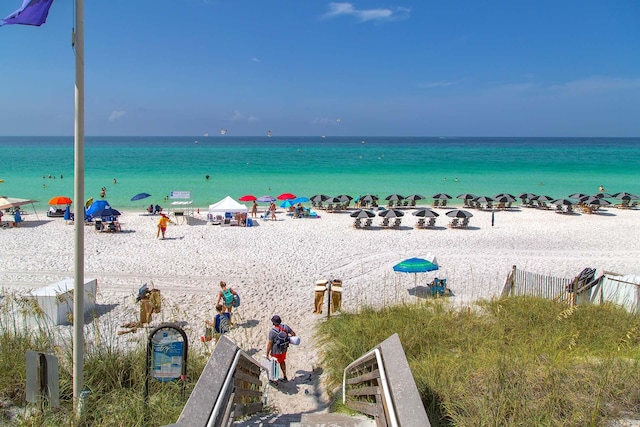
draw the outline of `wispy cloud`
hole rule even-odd
[[[404,19],[408,18],[410,13],[410,8],[400,7],[393,9],[387,8],[365,9],[358,9],[351,4],[353,3],[343,2],[341,3],[329,3],[329,11],[323,16],[328,18],[340,16],[354,16],[359,22],[374,21],[384,21]]]
[[[112,122],[126,115],[126,111],[112,111],[108,119],[111,123]]]
[[[260,62],[260,60],[256,57],[252,57],[251,61],[252,60],[254,62]]]
[[[430,89],[447,87],[454,86],[459,84],[463,81],[462,80],[450,81],[446,81],[442,80],[444,81],[427,82],[418,84],[418,87],[424,89]]]
[[[243,120],[245,117],[242,113],[237,110],[234,110],[233,115],[228,120],[235,121]]]
[[[592,77],[584,79],[566,82],[562,84],[551,86],[550,89],[560,91],[583,94],[596,93],[603,93],[617,91],[621,90],[640,89],[640,78],[622,78],[600,77]]]
[[[234,110],[233,115],[227,120],[232,121],[239,121],[256,122],[260,119],[252,115],[248,116],[248,117],[244,115],[244,114],[237,110]]]
[[[590,77],[587,78],[552,84],[547,84],[530,82],[518,83],[511,83],[494,86],[492,90],[507,93],[558,94],[579,95],[600,94],[614,92],[624,90],[635,90],[640,89],[640,78],[625,78],[603,77]]]

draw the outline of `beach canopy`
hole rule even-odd
[[[48,204],[51,205],[65,205],[70,204],[73,202],[72,201],[69,197],[65,196],[55,196],[49,200]]]
[[[0,209],[7,209],[13,207],[18,207],[27,204],[31,204],[38,201],[34,200],[16,198],[4,196],[0,196]]]
[[[209,213],[218,213],[222,212],[237,213],[244,213],[248,212],[248,208],[245,205],[238,202],[229,196],[227,196],[216,203],[209,205]]]
[[[91,217],[95,217],[97,212],[98,212],[106,208],[110,207],[108,201],[104,200],[97,200],[92,202],[90,206],[87,208],[86,215],[87,215]]]
[[[144,199],[151,196],[150,194],[146,193],[140,193],[138,194],[137,194],[131,198],[131,201],[135,201]]]

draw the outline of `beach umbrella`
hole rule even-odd
[[[290,199],[283,201],[280,205],[280,207],[285,208],[289,208],[295,204],[291,202],[294,199]]]
[[[400,210],[394,209],[387,209],[389,210],[378,211],[378,216],[386,218],[393,218],[400,217],[404,216],[404,212]]]
[[[257,200],[258,199],[254,196],[250,194],[242,196],[238,199],[239,201],[248,202]]]
[[[601,198],[612,198],[613,196],[611,194],[602,192],[600,192],[596,194],[595,193],[594,197]]]
[[[418,194],[412,194],[408,196],[405,199],[412,201],[415,201],[425,199],[425,196]]]
[[[575,193],[570,195],[567,197],[574,199],[581,199],[589,196],[583,193]]]
[[[277,197],[278,200],[282,200],[293,199],[297,197],[294,194],[290,193],[283,193],[278,196]]]
[[[276,199],[272,196],[268,195],[264,195],[257,198],[257,202],[266,203],[270,203],[275,201]]]
[[[71,204],[72,200],[68,197],[64,196],[54,196],[56,197],[51,198],[48,203],[50,205],[64,205]]]
[[[555,205],[559,205],[570,206],[575,204],[575,202],[569,199],[561,198],[562,199],[557,199],[552,201],[551,203]]]
[[[512,195],[508,193],[501,193],[499,194],[494,196],[495,200],[501,203],[511,202],[515,202],[516,200],[515,196]]]
[[[317,203],[318,202],[323,202],[329,199],[330,197],[330,196],[323,194],[318,194],[311,197],[310,200]]]
[[[603,198],[601,198],[594,196],[590,196],[583,201],[583,203],[587,205],[591,205],[604,206],[611,205],[611,202],[608,201]]]
[[[360,197],[359,200],[359,201],[364,202],[368,202],[366,203],[372,202],[376,200],[378,200],[378,196],[376,196],[371,194],[367,194],[365,195]]]
[[[90,198],[88,198],[85,203],[85,209],[88,209],[94,201],[94,198],[92,197]]]
[[[449,199],[453,198],[449,195],[444,193],[438,193],[434,195],[433,194],[432,198],[437,199]]]
[[[353,200],[353,197],[349,195],[345,194],[340,194],[342,195],[335,196],[342,202],[347,202]]]
[[[550,202],[555,199],[552,198],[552,197],[545,195],[540,195],[532,198],[531,200],[535,201],[544,202]]]
[[[351,217],[356,218],[371,218],[376,216],[374,212],[369,210],[361,209],[358,210],[350,214]]]
[[[343,202],[343,200],[337,197],[332,197],[324,201],[328,204],[339,204]]]
[[[305,203],[310,201],[310,199],[305,197],[297,197],[291,200],[291,202],[292,204]]]
[[[637,200],[640,198],[639,197],[633,194],[625,192],[614,193],[613,197],[617,199],[630,200]]]
[[[536,194],[530,193],[522,193],[517,197],[523,200],[529,199],[530,200],[538,196],[534,195]]]
[[[480,203],[484,203],[493,202],[494,200],[493,198],[486,196],[480,196],[476,198],[473,200]]]
[[[447,212],[446,215],[453,218],[469,218],[473,216],[474,215],[469,212],[464,210],[457,209],[453,209],[453,210]]]
[[[439,214],[428,208],[423,208],[421,209],[415,210],[412,214],[413,216],[422,217],[434,218],[439,216]]]
[[[118,216],[122,214],[118,211],[119,210],[114,209],[109,206],[106,207],[96,212],[93,216],[96,217],[105,217]]]
[[[137,194],[131,198],[131,201],[135,201],[144,199],[151,196],[150,194],[146,193],[140,193],[138,194]]]
[[[394,201],[396,201],[404,199],[404,198],[402,195],[398,194],[391,194],[385,198],[385,200]]]
[[[397,272],[410,273],[414,273],[414,293],[417,286],[417,273],[423,273],[438,270],[439,268],[434,259],[433,262],[422,258],[411,258],[403,261],[393,266],[393,270]]]
[[[458,199],[467,200],[475,199],[477,196],[471,193],[464,193],[457,196]]]

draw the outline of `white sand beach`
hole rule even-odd
[[[144,282],[160,290],[163,298],[162,313],[154,317],[152,325],[165,321],[187,322],[183,326],[189,336],[191,351],[211,351],[211,343],[200,343],[205,318],[212,318],[220,280],[224,280],[242,296],[242,303],[233,316],[238,326],[228,335],[245,350],[259,358],[264,352],[271,316],[276,313],[302,337],[302,345],[290,348],[287,364],[290,380],[297,376],[307,376],[320,365],[313,338],[314,325],[326,317],[326,304],[322,315],[312,314],[315,281],[322,279],[341,279],[343,283],[343,310],[356,311],[365,305],[380,306],[415,300],[414,275],[394,272],[392,266],[406,258],[435,256],[440,270],[418,275],[418,286],[424,286],[435,277],[445,278],[454,295],[450,301],[460,306],[499,294],[512,265],[531,272],[573,278],[586,267],[626,274],[640,274],[640,240],[638,234],[640,211],[609,208],[598,214],[561,215],[552,211],[518,208],[511,211],[495,211],[495,225],[491,226],[491,212],[472,210],[473,215],[468,229],[449,229],[445,210],[440,209],[435,229],[414,229],[417,219],[407,210],[400,229],[379,229],[382,218],[374,218],[374,228],[367,230],[355,229],[348,213],[326,213],[320,210],[318,219],[293,219],[280,210],[277,221],[259,221],[256,227],[229,227],[207,225],[205,213],[195,214],[189,224],[169,225],[165,241],[156,238],[157,217],[129,211],[120,216],[123,232],[103,233],[90,226],[85,227],[85,277],[98,279],[98,323],[117,345],[125,346],[147,339],[143,330],[123,335],[115,334],[122,324],[137,321],[139,308],[135,301],[138,289]],[[73,251],[74,227],[61,219],[48,219],[42,211],[37,221],[32,211],[20,227],[0,229],[0,287],[5,291],[24,294],[73,275]],[[322,407],[327,396],[304,388],[313,386],[300,381],[294,393],[271,393],[270,397],[283,412],[300,412]]]

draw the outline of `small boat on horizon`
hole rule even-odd
[[[226,135],[227,131],[228,130],[223,128],[220,130],[220,134],[222,135]]]
[[[268,130],[267,135],[268,137],[272,137],[272,131],[270,130]]]

